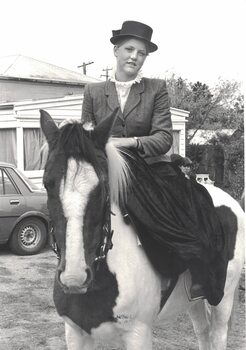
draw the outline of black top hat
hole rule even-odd
[[[110,40],[112,44],[116,44],[119,40],[128,37],[133,37],[144,41],[148,44],[149,50],[150,52],[154,52],[158,49],[157,45],[151,42],[151,39],[153,31],[151,27],[140,22],[134,21],[127,21],[123,22],[122,27],[120,30],[113,30],[112,32],[113,36]]]

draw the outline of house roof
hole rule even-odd
[[[16,79],[23,79],[44,81],[63,82],[68,83],[83,84],[93,82],[97,82],[101,80],[83,74],[81,73],[72,71],[55,65],[38,60],[33,58],[20,55],[11,55],[9,56],[0,57],[0,77]]]

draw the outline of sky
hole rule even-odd
[[[153,28],[152,41],[158,45],[159,49],[147,57],[143,69],[144,76],[151,77],[165,78],[173,74],[191,82],[201,81],[211,86],[215,85],[219,79],[245,81],[245,26],[246,0],[114,0],[0,0],[0,11],[1,15],[0,26],[1,39],[0,56],[15,55],[19,54],[27,56],[73,70],[83,72],[82,68],[76,68],[83,63],[95,62],[87,66],[87,74],[94,77],[98,78],[105,73],[104,69],[113,67],[115,60],[113,53],[113,46],[109,41],[113,29],[120,29],[124,20],[134,20],[146,23]]]

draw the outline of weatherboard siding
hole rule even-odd
[[[27,100],[33,100],[50,98],[51,95],[53,99],[54,98],[63,97],[69,95],[83,94],[84,89],[84,85],[74,84],[75,85],[70,84],[49,82],[40,82],[20,80],[8,80],[0,78],[0,103]]]
[[[16,128],[17,132],[17,145],[16,149],[17,165],[20,170],[24,171],[26,175],[34,181],[37,185],[42,186],[42,178],[43,170],[27,170],[23,167],[25,163],[24,158],[24,149],[23,142],[25,129],[40,129],[40,116],[39,109],[46,109],[58,124],[65,119],[73,118],[74,119],[80,120],[83,100],[83,94],[79,95],[73,95],[57,98],[28,101],[27,100],[10,103],[0,104],[0,129]],[[190,112],[181,110],[175,108],[171,108],[171,113],[173,129],[176,134],[177,144],[175,148],[172,152],[177,152],[183,156],[185,156],[185,125]]]

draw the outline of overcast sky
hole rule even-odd
[[[0,11],[1,15],[0,26],[1,39],[0,56],[20,54],[28,56],[76,71],[78,66],[84,62],[95,61],[87,69],[87,74],[98,78],[106,67],[112,67],[114,63],[113,46],[109,41],[112,29],[120,29],[122,22],[126,20],[135,20],[143,22],[151,26],[154,32],[151,40],[159,46],[159,50],[148,57],[143,70],[146,76],[153,77],[164,77],[172,73],[194,82],[198,80],[211,86],[218,81],[219,77],[231,80],[244,81],[244,68],[246,60],[244,48],[245,38],[245,28],[246,0],[108,0],[0,0]]]

